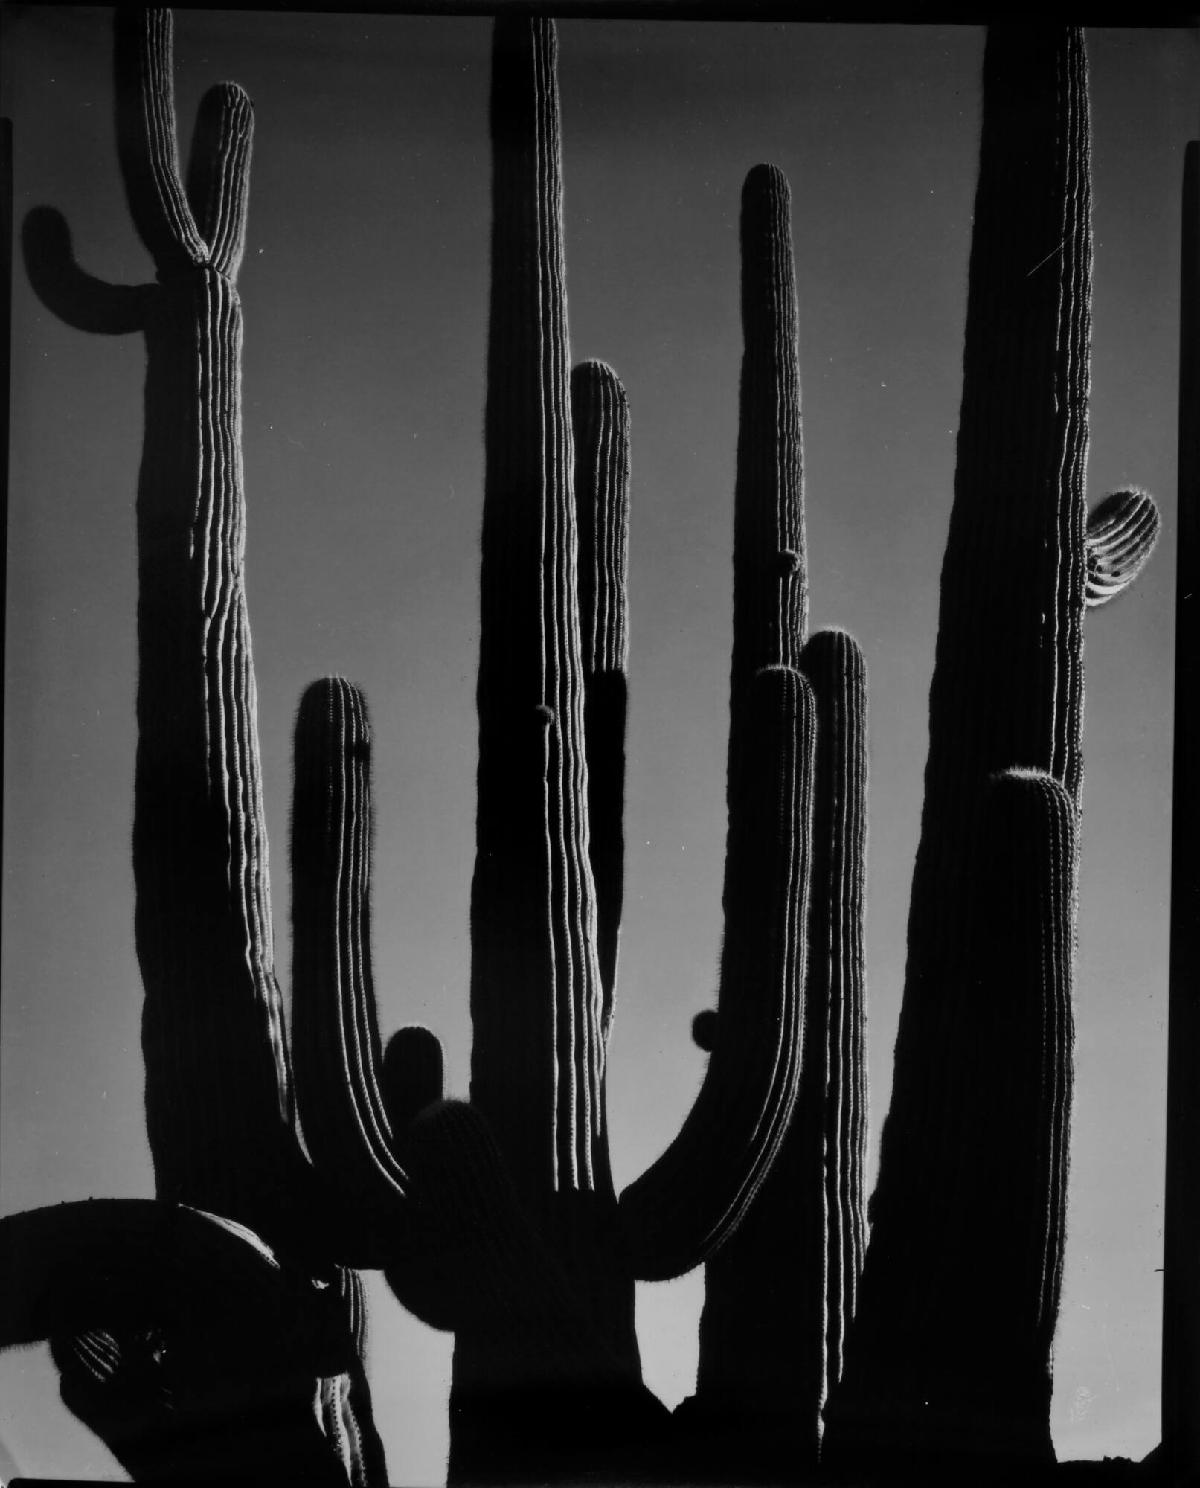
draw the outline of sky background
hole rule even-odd
[[[673,1137],[704,1073],[688,1025],[715,990],[720,927],[739,325],[737,212],[744,173],[760,159],[779,164],[791,181],[799,306],[812,626],[844,625],[864,646],[871,690],[867,915],[872,1172],[888,1097],[920,801],[939,574],[950,508],[983,47],[981,29],[575,21],[559,25],[571,354],[608,359],[626,383],[633,421],[626,903],[608,1084],[614,1171],[622,1187]],[[227,76],[245,85],[257,107],[248,243],[242,274],[247,569],[281,979],[289,981],[287,829],[292,716],[307,680],[339,671],[367,688],[375,733],[375,963],[382,1029],[426,1021],[444,1040],[449,1090],[466,1094],[469,1050],[467,917],[474,835],[476,661],[489,209],[487,20],[186,11],[176,16],[176,85],[183,150],[204,88]],[[1159,497],[1166,525],[1153,565],[1129,594],[1086,620],[1085,811],[1076,996],[1077,1050],[1066,1278],[1056,1352],[1054,1432],[1060,1456],[1144,1455],[1158,1440],[1178,318],[1179,189],[1185,140],[1200,133],[1195,32],[1089,31],[1096,243],[1089,499],[1138,483]],[[0,1030],[0,1213],[81,1197],[153,1195],[144,1128],[131,860],[136,598],[133,500],[141,445],[143,341],[71,331],[36,303],[18,262],[14,287]],[[8,5],[2,83],[15,138],[15,222],[42,203],[66,213],[83,266],[118,283],[152,277],[125,208],[113,141],[109,11]],[[442,1481],[451,1339],[416,1324],[372,1278],[370,1377],[394,1484]],[[0,1475],[123,1476],[108,1453],[61,1405],[46,1348],[0,1355]],[[703,1280],[638,1287],[639,1330],[647,1381],[670,1405],[692,1391]]]

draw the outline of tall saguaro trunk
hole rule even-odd
[[[1162,1429],[1165,1464],[1172,1483],[1186,1483],[1200,1474],[1200,1188],[1200,1093],[1196,1082],[1200,1061],[1200,880],[1195,859],[1195,826],[1200,810],[1200,414],[1200,140],[1187,146],[1183,194],[1176,610],[1176,646],[1167,1109],[1167,1141],[1164,1249]]]

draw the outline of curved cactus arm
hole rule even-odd
[[[349,1345],[341,1320],[336,1291],[327,1281],[311,1279],[285,1266],[257,1235],[240,1225],[189,1207],[150,1200],[87,1200],[28,1211],[0,1219],[0,1346],[6,1347],[60,1335],[114,1327],[173,1327],[226,1338],[230,1349],[267,1361],[268,1356],[290,1357],[315,1375],[340,1371],[347,1366]]]
[[[128,203],[135,226],[162,275],[205,264],[210,252],[196,222],[180,177],[174,96],[173,57],[174,20],[170,10],[121,8],[115,17],[116,110],[118,147]]]
[[[597,952],[604,995],[601,1036],[606,1040],[612,1016],[623,895],[625,760],[627,701],[628,621],[627,564],[629,520],[629,413],[625,391],[612,369],[599,361],[587,361],[571,370],[571,402],[575,449],[575,489],[579,551],[579,603],[585,692],[584,707],[591,865],[596,891]]]
[[[830,1446],[842,1463],[848,1455],[864,1472],[901,1452],[1045,1463],[1054,1460],[1050,1436],[1051,1350],[1061,1290],[1065,1222],[1073,1032],[1071,1001],[1077,812],[1067,788],[1044,772],[1011,769],[988,780],[977,815],[976,896],[968,929],[974,951],[971,1015],[959,1017],[943,1049],[948,1084],[938,1135],[927,1154],[927,1177],[911,1198],[914,1219],[905,1233],[886,1236],[906,1283],[890,1293],[886,1309],[874,1306],[850,1335],[844,1380],[827,1413]]]
[[[1089,513],[1086,534],[1087,577],[1086,582],[1086,605],[1093,609],[1107,603],[1125,590],[1139,575],[1151,556],[1161,529],[1161,520],[1156,503],[1148,493],[1134,489],[1112,493],[1106,497]]]
[[[800,1069],[816,718],[811,689],[799,672],[772,666],[756,675],[741,704],[744,745],[738,778],[731,781],[731,814],[724,889],[725,929],[718,1000],[718,1036],[702,1088],[678,1136],[657,1161],[620,1196],[619,1211],[633,1274],[640,1279],[665,1279],[682,1273],[708,1258],[732,1233],[752,1200],[781,1144],[796,1098]]]
[[[865,984],[863,929],[866,829],[866,672],[861,650],[847,633],[827,629],[812,636],[801,652],[802,667],[813,693],[817,717],[802,1070],[797,1101],[782,1148],[737,1232],[707,1263],[696,1394],[687,1409],[700,1426],[701,1453],[718,1474],[756,1481],[781,1481],[814,1468],[819,1452],[822,1404],[840,1375],[845,1336],[853,1311],[865,1240],[863,1193],[866,1131]]]
[[[602,1095],[604,1059],[600,980],[595,947],[595,893],[588,856],[587,794],[569,388],[555,32],[551,21],[505,13],[495,23],[492,72],[493,212],[481,580],[481,634],[477,694],[479,745],[476,855],[471,904],[472,1097],[489,1120],[523,1192],[547,1205],[558,1191],[609,1189]]]
[[[371,866],[370,727],[365,698],[359,689],[337,677],[314,682],[305,692],[297,715],[291,845],[292,875],[292,1032],[296,1087],[306,1144],[316,1167],[351,1200],[368,1196],[367,1205],[391,1214],[408,1192],[408,1179],[397,1156],[395,1134],[381,1084],[382,1064],[370,955],[370,872]]]
[[[29,211],[22,225],[22,247],[27,273],[34,292],[45,307],[72,328],[96,334],[123,334],[145,328],[154,285],[131,286],[113,285],[87,274],[75,260],[69,226],[62,214],[52,208],[42,207]]]

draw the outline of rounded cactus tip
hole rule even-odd
[[[422,1110],[443,1099],[444,1065],[442,1048],[437,1036],[424,1026],[414,1025],[400,1028],[389,1039],[384,1052],[381,1082],[385,1105],[394,1127],[399,1131],[408,1126]]]
[[[776,562],[779,574],[783,577],[798,572],[801,566],[800,554],[796,550],[789,548],[781,548],[776,555]]]
[[[535,718],[540,726],[547,729],[553,727],[556,721],[556,711],[546,703],[542,703],[535,706],[534,712]]]
[[[706,1053],[712,1053],[716,1042],[718,1014],[716,1010],[710,1008],[699,1011],[692,1020],[692,1038],[697,1047]]]
[[[1161,529],[1161,518],[1153,497],[1137,487],[1108,494],[1088,515],[1086,536],[1087,575],[1086,604],[1090,609],[1106,603],[1124,591],[1137,577],[1151,556]]]
[[[778,166],[768,163],[760,163],[753,166],[746,175],[743,187],[743,199],[760,196],[779,196],[785,201],[790,201],[790,188],[786,175]]]

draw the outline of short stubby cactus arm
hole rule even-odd
[[[604,363],[589,360],[574,367],[571,379],[572,420],[575,444],[575,489],[579,552],[579,601],[585,694],[584,705],[591,863],[596,892],[598,958],[604,993],[603,1037],[611,1023],[623,898],[625,766],[628,643],[629,415],[625,391],[615,373]]]
[[[730,781],[731,812],[724,887],[725,928],[718,999],[718,1036],[701,1091],[678,1136],[657,1161],[620,1195],[619,1214],[633,1274],[640,1279],[667,1279],[705,1261],[733,1232],[751,1202],[781,1144],[795,1102],[800,1072],[816,718],[811,687],[795,669],[776,666],[759,671],[741,702],[744,745],[738,778]]]
[[[477,697],[479,740],[476,852],[471,904],[472,1097],[492,1125],[521,1191],[540,1205],[562,1190],[603,1191],[610,1188],[603,1114],[602,993],[595,945],[595,893],[589,861],[581,651],[565,290],[555,31],[551,21],[505,13],[495,22],[492,75],[493,213],[481,577],[481,626]]]
[[[830,1447],[843,1465],[847,1457],[865,1473],[905,1454],[957,1459],[960,1481],[974,1481],[963,1460],[1040,1464],[1054,1461],[1050,1433],[1051,1349],[1061,1293],[1072,1078],[1072,903],[1075,892],[1076,807],[1064,785],[1043,772],[1011,769],[987,781],[977,811],[977,894],[968,931],[973,948],[972,1013],[958,1019],[944,1048],[954,1121],[945,1123],[927,1148],[925,1178],[910,1199],[926,1218],[920,1228],[892,1229],[883,1237],[906,1280],[882,1308],[875,1296],[850,1335],[844,1380],[827,1413]]]
[[[1088,609],[1104,605],[1123,592],[1139,575],[1151,556],[1161,530],[1161,521],[1156,504],[1149,494],[1136,489],[1111,493],[1089,512],[1086,534],[1087,575],[1086,584],[1086,602]]]

